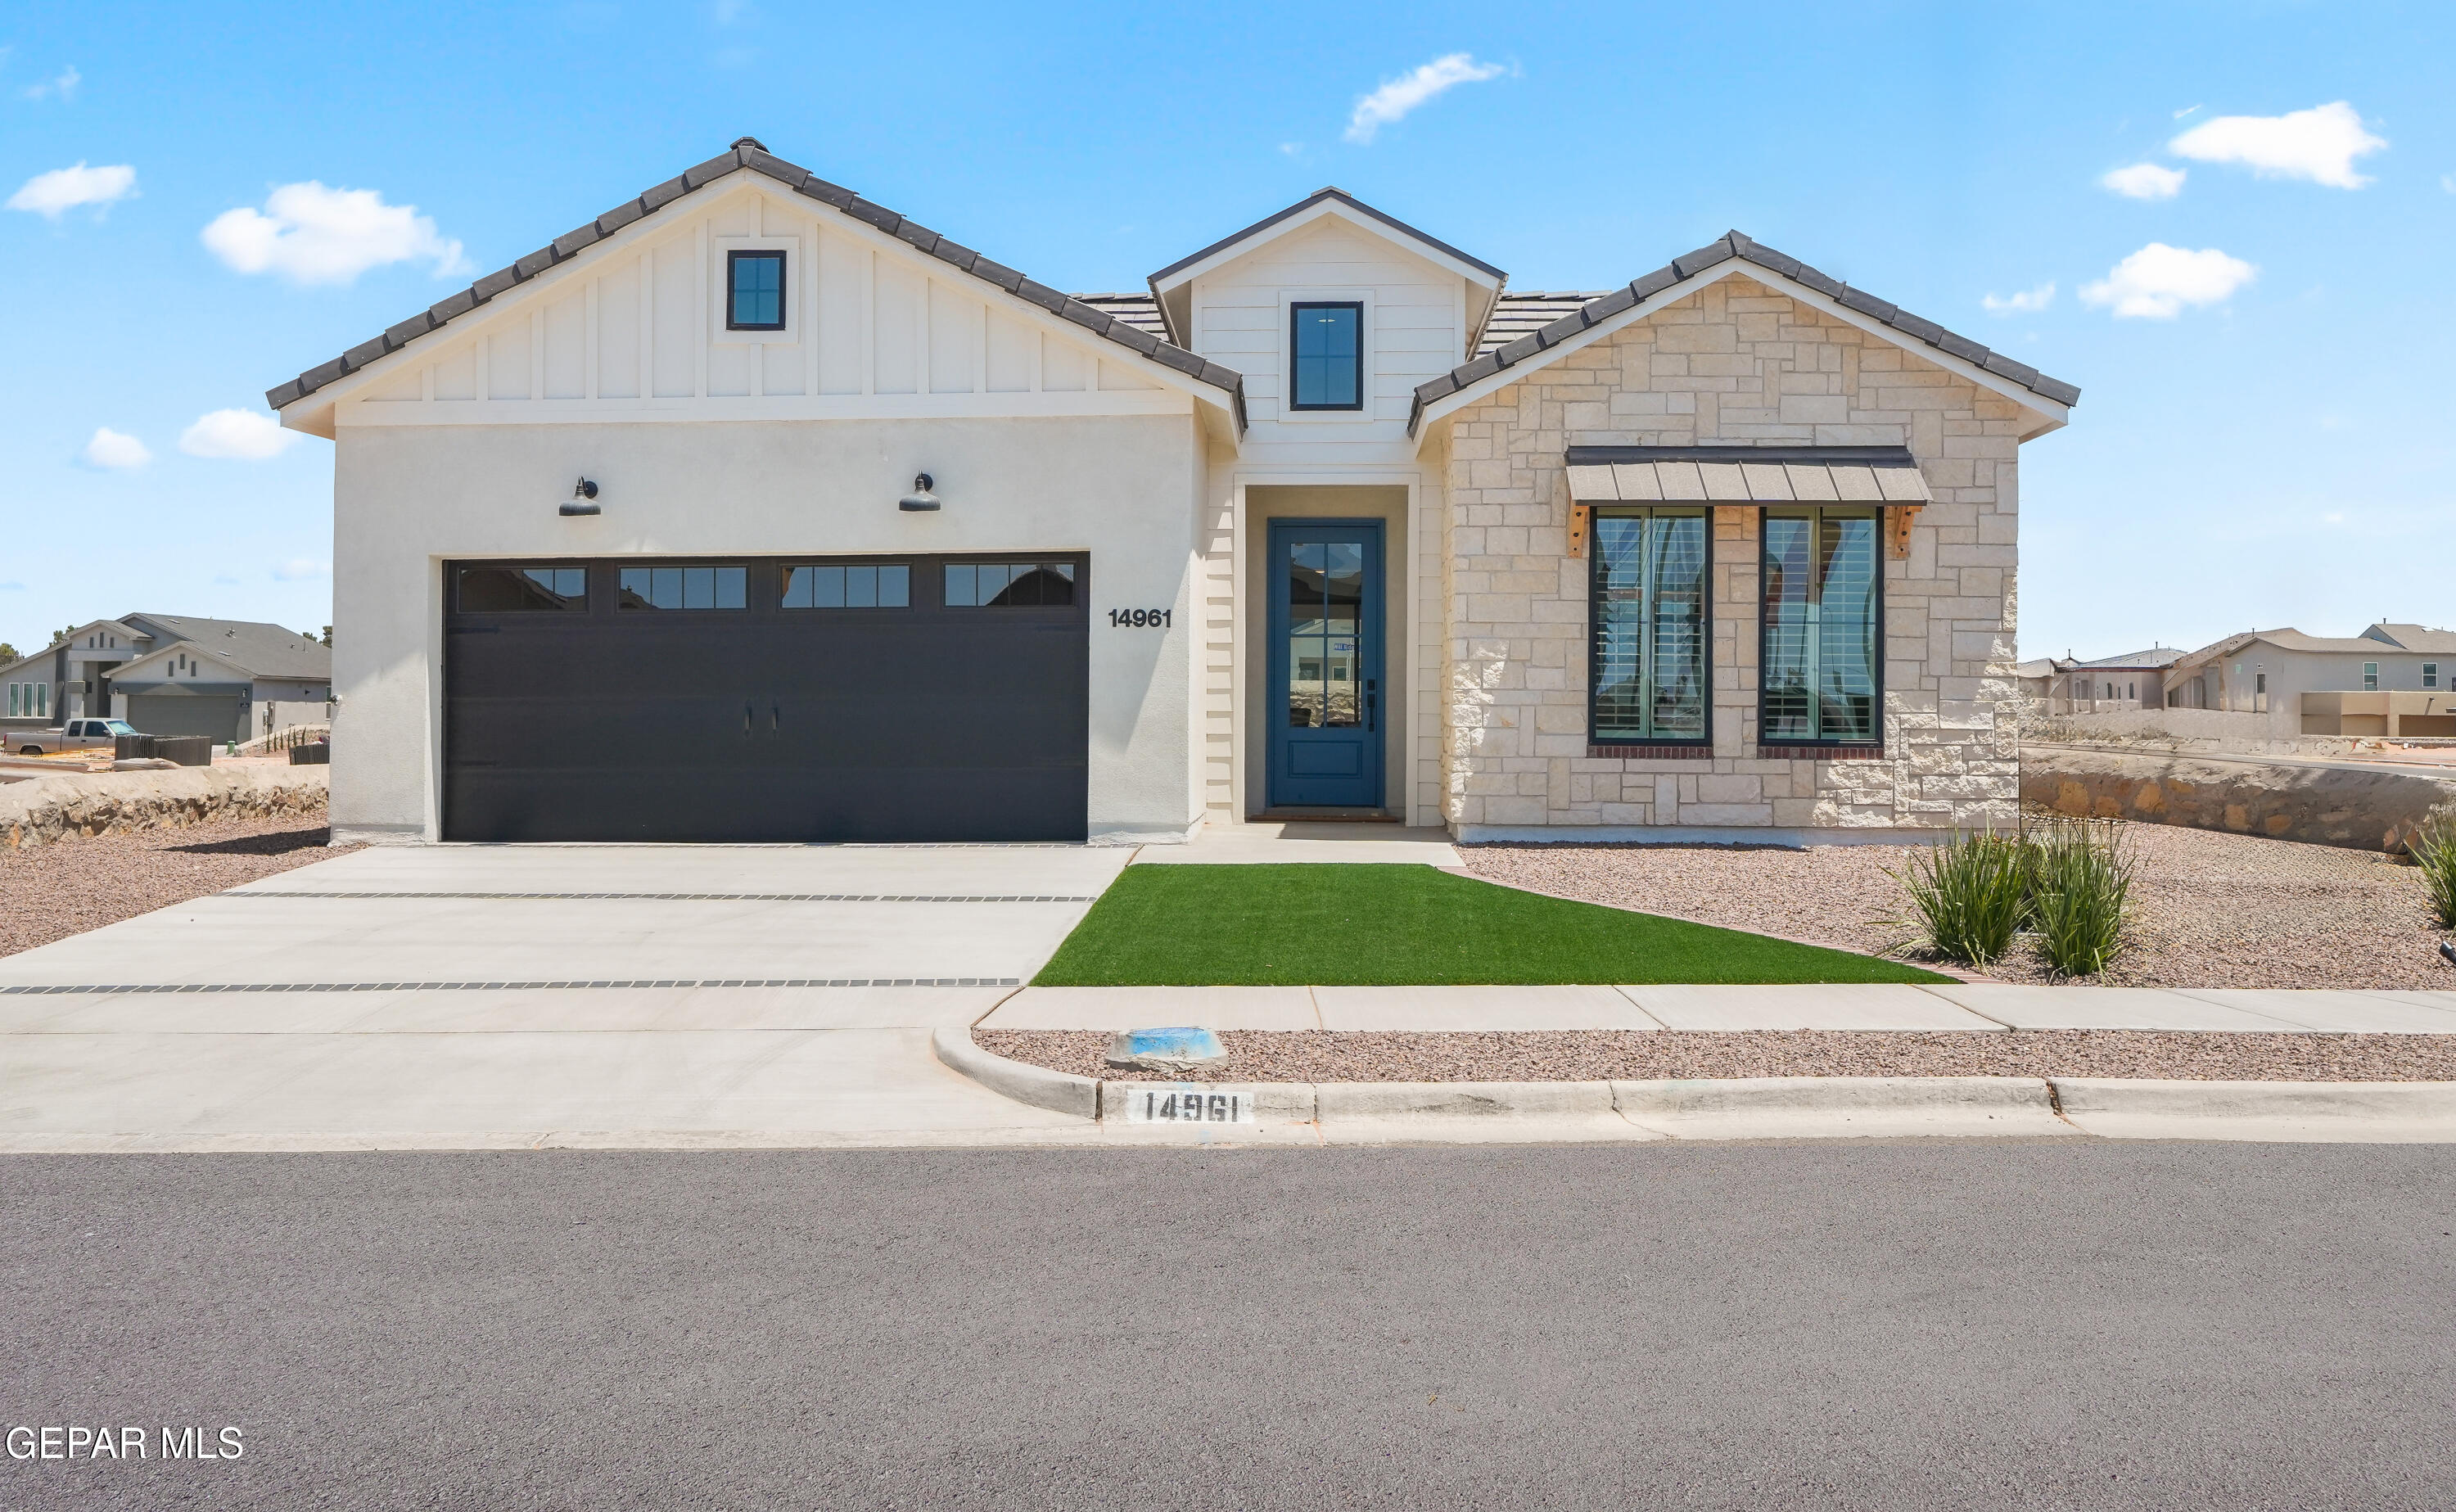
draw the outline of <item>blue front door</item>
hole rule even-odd
[[[1269,766],[1266,801],[1270,807],[1327,807],[1379,808],[1383,802],[1382,526],[1378,521],[1275,521],[1269,528],[1271,596],[1269,644]]]

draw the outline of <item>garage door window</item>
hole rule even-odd
[[[850,565],[798,565],[782,568],[781,607],[788,609],[823,608],[903,608],[910,603],[910,565],[896,563]]]
[[[746,608],[747,566],[660,567],[626,567],[621,569],[619,607],[624,610],[741,610]]]
[[[458,607],[462,612],[584,612],[586,608],[586,569],[580,567],[524,567],[506,565],[459,568]]]
[[[958,607],[1066,606],[1075,603],[1075,567],[1073,562],[1042,563],[953,563],[946,566],[946,605]]]

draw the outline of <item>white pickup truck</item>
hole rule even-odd
[[[138,734],[133,725],[116,719],[76,719],[66,721],[62,726],[40,730],[11,730],[5,732],[8,750],[19,755],[39,755],[73,749],[115,746],[116,737]]]

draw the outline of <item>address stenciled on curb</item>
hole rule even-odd
[[[1136,1089],[1126,1100],[1127,1123],[1194,1124],[1254,1124],[1254,1098],[1248,1090],[1208,1090],[1197,1087],[1159,1085]]]

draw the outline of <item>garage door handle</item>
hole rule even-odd
[[[771,732],[781,729],[780,711],[779,705],[771,704]]]
[[[744,733],[748,734],[752,732],[754,725],[754,713],[753,706],[746,702]]]

